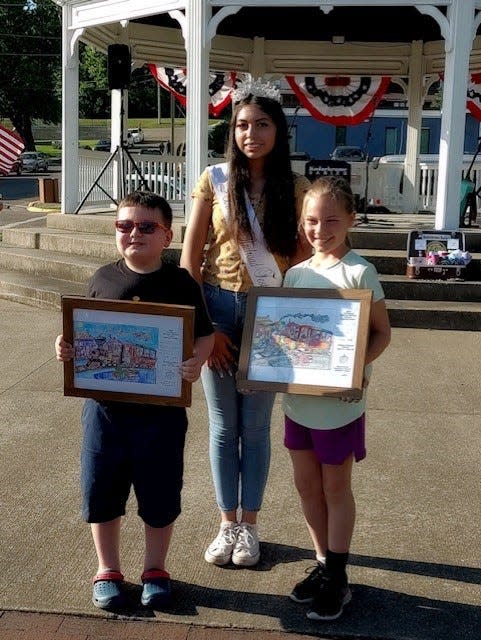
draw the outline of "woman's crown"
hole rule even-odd
[[[281,101],[281,95],[279,89],[269,82],[268,81],[264,81],[260,78],[255,79],[250,76],[238,82],[232,93],[232,102],[237,103],[251,95],[255,97],[260,97],[272,99],[280,103]]]

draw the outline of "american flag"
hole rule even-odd
[[[17,159],[24,148],[24,143],[21,137],[16,133],[1,125],[0,126],[0,174],[6,175],[10,172],[15,161]]]

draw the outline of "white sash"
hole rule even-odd
[[[251,202],[246,191],[245,193],[247,210],[252,232],[253,241],[247,238],[239,243],[239,251],[242,259],[246,266],[254,286],[281,286],[283,277],[274,257],[266,245],[260,225]],[[208,167],[215,192],[222,209],[225,220],[229,223],[229,213],[227,187],[227,163],[212,165]]]

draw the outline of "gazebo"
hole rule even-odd
[[[423,98],[430,78],[442,74],[444,78],[435,229],[456,229],[459,225],[460,187],[468,80],[469,73],[481,71],[481,39],[476,36],[481,19],[481,0],[445,0],[434,2],[422,0],[305,0],[143,0],[55,0],[63,9],[63,46],[62,213],[74,213],[79,203],[78,98],[78,44],[81,40],[106,53],[111,43],[127,44],[130,48],[133,66],[148,63],[176,67],[186,67],[188,76],[188,96],[186,118],[186,193],[190,193],[207,160],[208,119],[207,115],[209,70],[245,72],[274,79],[287,75],[354,75],[389,76],[405,84],[409,109],[405,166],[404,199],[414,210],[419,187],[417,165],[419,150]],[[112,140],[120,144],[121,128],[121,91],[114,89],[112,93]],[[191,203],[186,199],[186,217]]]

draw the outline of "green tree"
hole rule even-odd
[[[107,56],[100,52],[96,51],[93,47],[80,43],[79,52],[79,113],[81,118],[106,118],[110,117],[111,104],[107,78]]]
[[[0,4],[0,101],[0,117],[9,119],[17,131],[24,139],[27,150],[35,150],[35,144],[32,132],[32,121],[36,119],[53,124],[59,123],[61,118],[61,11],[51,0],[9,0],[8,4]]]
[[[84,118],[99,118],[110,117],[111,108],[110,99],[110,92],[108,88],[107,61],[107,55],[81,43],[79,53],[80,66],[79,73],[79,106],[80,116]],[[129,117],[136,118],[157,116],[157,84],[146,64],[140,68],[134,69],[131,75],[128,89],[129,95]],[[169,113],[169,94],[165,91],[161,91],[161,113],[166,117]]]

